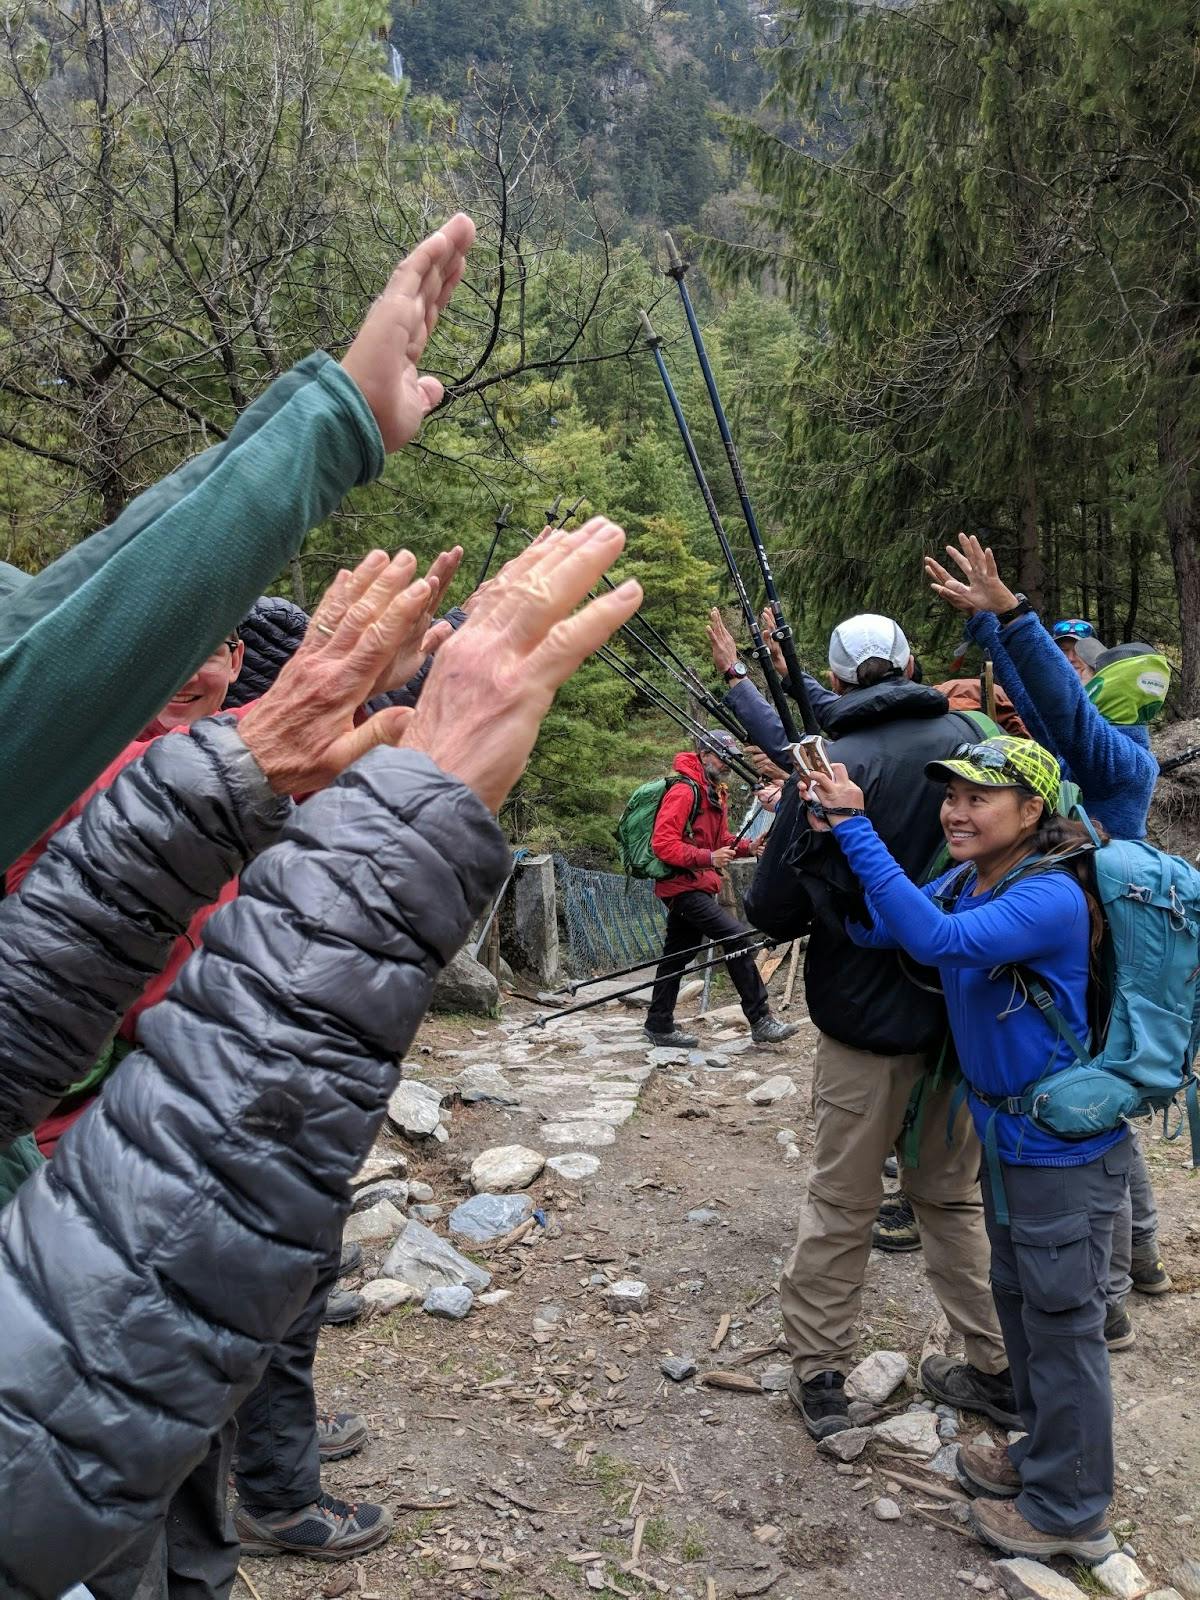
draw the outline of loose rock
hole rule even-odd
[[[940,1444],[937,1432],[936,1419],[928,1412],[902,1414],[874,1425],[873,1435],[885,1444],[914,1455],[929,1458],[935,1454]]]
[[[486,1243],[503,1236],[517,1227],[532,1214],[534,1206],[532,1197],[525,1193],[515,1194],[499,1194],[479,1193],[456,1207],[450,1215],[448,1225],[450,1232],[476,1243]]]
[[[698,1370],[696,1361],[689,1357],[681,1356],[664,1356],[659,1363],[660,1370],[670,1379],[675,1382],[682,1382],[695,1374]]]
[[[784,1148],[783,1155],[784,1161],[789,1163],[801,1160],[801,1151],[799,1146],[793,1143],[788,1145]]]
[[[403,1080],[389,1098],[387,1116],[392,1125],[411,1139],[433,1136],[441,1125],[441,1091],[416,1080]]]
[[[439,1220],[444,1216],[444,1207],[437,1203],[412,1204],[409,1209],[409,1214],[420,1221],[428,1223]]]
[[[759,1374],[759,1382],[762,1389],[768,1392],[783,1392],[787,1391],[792,1371],[791,1364],[775,1364],[767,1367]]]
[[[378,1147],[367,1156],[351,1180],[351,1188],[357,1190],[375,1181],[389,1179],[404,1180],[407,1176],[408,1165],[406,1157],[401,1152],[381,1151]]]
[[[616,1129],[612,1124],[601,1121],[576,1121],[543,1124],[539,1131],[541,1140],[549,1144],[581,1146],[585,1148],[602,1148],[616,1144]]]
[[[420,1298],[420,1291],[410,1284],[391,1278],[377,1278],[366,1283],[361,1292],[368,1305],[375,1306],[382,1312],[389,1312]]]
[[[416,1203],[431,1203],[434,1199],[434,1191],[430,1185],[422,1181],[413,1180],[408,1183],[410,1201]]]
[[[430,1008],[436,1012],[464,1012],[475,1015],[488,1016],[495,1015],[499,1005],[499,985],[487,968],[477,961],[465,949],[459,951],[442,971],[435,984]]]
[[[850,1428],[827,1436],[819,1441],[817,1448],[819,1453],[830,1456],[841,1462],[850,1462],[862,1455],[871,1439],[871,1431],[867,1428]]]
[[[428,1292],[422,1306],[422,1310],[431,1315],[453,1320],[461,1320],[466,1317],[472,1308],[474,1301],[474,1296],[471,1290],[464,1285],[435,1287]]]
[[[722,1220],[721,1213],[715,1210],[706,1208],[697,1208],[687,1212],[685,1221],[702,1226],[710,1226],[719,1224]]]
[[[648,1309],[650,1301],[650,1291],[648,1285],[638,1280],[623,1279],[611,1284],[607,1290],[604,1297],[606,1307],[613,1314],[618,1316],[633,1313],[643,1313]]]
[[[580,1181],[591,1177],[599,1170],[600,1164],[599,1158],[586,1152],[571,1152],[565,1154],[549,1157],[545,1165],[559,1176],[570,1181]]]
[[[880,1350],[871,1353],[852,1370],[845,1380],[845,1392],[849,1399],[857,1399],[877,1405],[883,1405],[909,1374],[909,1362],[903,1354],[894,1351]]]
[[[1200,1600],[1200,1560],[1188,1559],[1175,1567],[1169,1575],[1171,1583],[1187,1600]]]
[[[1141,1600],[1151,1590],[1151,1584],[1134,1561],[1121,1552],[1117,1552],[1092,1569],[1092,1574],[1106,1592],[1115,1596],[1120,1600]]]
[[[514,1091],[512,1086],[496,1066],[475,1065],[467,1068],[458,1080],[459,1095],[464,1104],[490,1103],[505,1107],[514,1107],[520,1104],[520,1098]]]
[[[500,1304],[512,1296],[513,1291],[505,1289],[489,1291],[478,1296],[477,1303],[481,1306],[491,1307]]]
[[[882,1497],[875,1501],[872,1508],[874,1516],[881,1521],[888,1521],[899,1520],[902,1515],[900,1507],[892,1498]]]
[[[768,1078],[748,1091],[745,1098],[751,1105],[770,1105],[797,1093],[796,1086],[790,1077],[781,1074]]]
[[[410,1218],[385,1259],[381,1276],[393,1277],[412,1284],[423,1293],[434,1287],[464,1285],[474,1290],[488,1289],[491,1283],[491,1275],[459,1253],[453,1246],[419,1222]]]
[[[352,1214],[364,1210],[385,1199],[402,1212],[410,1200],[409,1184],[403,1180],[383,1179],[366,1184],[354,1192],[351,1207]]]
[[[958,1447],[956,1443],[944,1444],[929,1463],[930,1470],[948,1479],[957,1480],[956,1462],[957,1464]]]
[[[405,1214],[388,1200],[382,1200],[367,1209],[353,1214],[347,1218],[342,1235],[344,1242],[367,1242],[394,1239],[405,1226]]]
[[[646,1060],[651,1066],[659,1068],[684,1067],[689,1064],[689,1050],[670,1047],[654,1047],[647,1051]]]
[[[1071,1581],[1044,1564],[1022,1557],[998,1561],[995,1565],[997,1576],[1005,1593],[1013,1600],[1085,1600],[1082,1591]]]
[[[546,1158],[542,1153],[521,1145],[514,1144],[492,1148],[481,1153],[471,1166],[471,1186],[478,1193],[524,1189],[542,1172]]]

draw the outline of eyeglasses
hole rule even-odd
[[[1074,637],[1085,638],[1096,638],[1096,633],[1093,625],[1085,620],[1073,619],[1059,621],[1054,624],[1052,631],[1053,637],[1057,639]]]

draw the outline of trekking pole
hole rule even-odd
[[[1196,746],[1187,749],[1172,757],[1167,758],[1159,764],[1160,775],[1174,771],[1200,758],[1200,746]]]
[[[693,442],[679,401],[662,356],[661,342],[644,310],[639,312],[646,344],[652,352],[690,464],[732,580],[736,596],[750,632],[754,656],[762,672],[789,744],[795,743],[798,735],[790,706],[782,688],[739,569]]]
[[[508,516],[512,509],[511,503],[504,506],[495,520],[494,527],[495,531],[485,559],[475,585],[477,590],[485,580],[496,551],[501,536],[508,523]]]
[[[548,1015],[539,1015],[522,1026],[526,1028],[534,1027],[543,1028],[550,1022],[635,994],[649,986],[643,981],[623,990],[597,997]],[[736,951],[736,957],[757,954],[760,950],[774,947],[774,940],[764,939]],[[722,954],[709,962],[686,969],[687,975],[693,976],[725,961],[727,956]],[[664,958],[658,957],[659,964]]]
[[[652,706],[666,715],[697,740],[707,740],[708,730],[620,657],[610,646],[600,646],[594,654],[648,700]],[[722,760],[751,786],[756,788],[760,781],[758,775],[750,765],[730,752],[720,751]]]
[[[580,989],[603,982],[626,976],[650,967],[657,967],[664,959],[660,952],[653,957],[645,959],[621,969],[577,981],[573,980],[548,993],[549,995],[564,994],[574,995]],[[694,956],[705,951],[711,942],[706,939],[695,946],[675,953],[678,958],[690,960]]]
[[[994,670],[994,660],[990,649],[985,649],[981,687],[981,708],[992,721],[996,722],[997,703]]]
[[[638,645],[689,694],[697,700],[711,716],[741,741],[745,741],[749,735],[736,715],[710,692],[694,670],[687,665],[664,640],[664,647],[678,664],[678,668],[663,656],[628,622],[618,630]],[[639,617],[638,626],[652,633],[657,633],[646,620]],[[602,580],[609,590],[615,590],[617,585],[605,575]],[[535,536],[521,528],[522,535],[531,543]],[[623,663],[631,673],[637,670],[628,663]],[[637,673],[644,682],[649,683],[644,674]],[[596,598],[595,591],[589,591],[589,598]]]
[[[799,708],[806,733],[817,733],[818,726],[810,705],[795,647],[792,629],[787,623],[772,571],[768,554],[753,510],[740,461],[709,361],[685,279],[687,265],[680,256],[670,232],[664,232],[669,261],[667,273],[676,283],[737,492],[743,516],[762,575],[767,599],[775,619],[774,638],[782,650],[791,691]]]
[[[759,804],[752,812],[737,834],[732,840],[729,848],[735,848],[742,840],[754,824],[763,813],[766,808]]]

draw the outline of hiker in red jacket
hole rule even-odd
[[[753,936],[751,929],[719,903],[720,872],[731,860],[759,854],[763,841],[734,840],[728,825],[724,778],[730,769],[724,755],[739,752],[736,742],[726,730],[711,730],[694,750],[678,753],[672,768],[684,781],[671,782],[658,809],[651,840],[654,855],[676,871],[656,883],[656,895],[668,902],[668,915],[663,957],[657,970],[645,1032],[655,1046],[695,1048],[699,1040],[675,1027],[674,1008],[688,958],[679,955],[707,938],[722,944],[728,970],[757,1043],[779,1043],[795,1034],[798,1027],[781,1023],[770,1015],[768,993],[751,956],[739,953]]]

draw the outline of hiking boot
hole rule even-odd
[[[990,1442],[986,1444],[960,1444],[956,1460],[956,1471],[959,1482],[973,1496],[1002,1499],[1014,1497],[1021,1492],[1022,1481],[1016,1468],[1011,1461],[1006,1447]]]
[[[365,1314],[367,1307],[366,1301],[360,1293],[335,1288],[330,1291],[322,1321],[324,1325],[337,1326],[354,1322]]]
[[[799,1031],[799,1024],[787,1024],[769,1015],[752,1025],[751,1036],[753,1042],[759,1044],[779,1044],[789,1039]]]
[[[363,1258],[362,1245],[356,1242],[342,1245],[338,1274],[338,1278],[346,1277],[358,1271],[362,1265]]]
[[[973,1502],[970,1512],[970,1522],[978,1537],[1010,1556],[1026,1556],[1042,1562],[1055,1555],[1068,1557],[1083,1565],[1092,1566],[1104,1560],[1118,1549],[1116,1538],[1102,1525],[1087,1533],[1068,1535],[1049,1533],[1034,1527],[1019,1512],[1011,1500],[984,1499]]]
[[[343,1459],[356,1453],[366,1445],[369,1435],[365,1420],[357,1414],[339,1413],[326,1413],[317,1415],[316,1424],[319,1456],[322,1464]]]
[[[1158,1254],[1157,1241],[1146,1247],[1133,1249],[1131,1266],[1132,1288],[1139,1293],[1152,1296],[1168,1293],[1173,1286],[1173,1282]]]
[[[998,1375],[987,1374],[967,1362],[956,1362],[946,1355],[932,1354],[920,1366],[919,1380],[925,1392],[941,1403],[984,1415],[1007,1429],[1020,1429],[1023,1425],[1017,1412],[1015,1398],[1008,1370]]]
[[[239,1504],[234,1513],[235,1531],[245,1556],[297,1555],[324,1561],[338,1561],[354,1558],[386,1542],[392,1529],[392,1514],[383,1506],[371,1504],[350,1505],[324,1492],[316,1502],[294,1511],[257,1511]]]
[[[919,1250],[921,1246],[920,1232],[911,1203],[907,1196],[902,1194],[882,1202],[872,1231],[872,1244],[878,1249],[895,1253]]]
[[[699,1038],[675,1027],[668,1033],[659,1033],[652,1031],[648,1026],[644,1028],[644,1035],[655,1048],[665,1048],[692,1049],[699,1047]]]
[[[847,1399],[844,1392],[844,1375],[838,1372],[826,1371],[811,1379],[802,1381],[794,1371],[789,1379],[788,1394],[792,1403],[800,1413],[810,1436],[817,1440],[850,1427]]]
[[[1136,1333],[1130,1317],[1123,1301],[1112,1305],[1108,1308],[1104,1328],[1104,1338],[1109,1351],[1119,1351],[1131,1347],[1136,1341]]]

